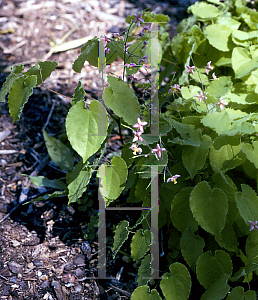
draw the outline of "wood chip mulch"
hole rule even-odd
[[[118,215],[114,225],[114,216],[107,214],[107,275],[109,279],[103,280],[97,279],[98,257],[98,245],[96,237],[97,228],[89,228],[91,217],[97,218],[98,209],[96,177],[92,179],[87,196],[89,206],[82,202],[67,207],[67,198],[63,197],[21,205],[21,199],[31,200],[40,195],[44,196],[47,191],[43,188],[38,188],[32,185],[27,178],[21,174],[46,176],[51,179],[57,179],[65,176],[50,160],[45,147],[42,131],[43,126],[51,136],[57,137],[64,133],[65,119],[74,90],[81,78],[87,95],[86,99],[97,98],[98,82],[98,70],[86,63],[79,75],[72,70],[72,64],[80,53],[80,47],[55,53],[53,46],[78,39],[97,36],[106,33],[111,35],[126,29],[125,17],[146,8],[157,13],[167,14],[171,17],[170,32],[174,36],[177,22],[184,17],[186,8],[195,1],[163,1],[159,2],[152,0],[129,1],[121,0],[49,0],[45,1],[35,0],[28,1],[20,0],[0,0],[0,89],[12,65],[20,63],[24,64],[26,70],[41,60],[57,60],[58,68],[46,81],[44,85],[57,93],[50,91],[42,87],[37,88],[26,105],[20,121],[12,123],[7,104],[0,102],[0,299],[44,299],[55,300],[130,299],[132,291],[137,287],[137,264],[132,263],[129,256],[130,252],[129,244],[127,253],[120,253],[112,260],[112,227],[124,219],[128,219],[132,225],[135,220],[124,212]],[[115,136],[111,139],[107,152],[107,159],[109,153],[121,150],[121,141]],[[121,61],[117,60],[110,68],[110,72],[119,72]],[[56,93],[63,94],[66,98]],[[87,240],[84,234],[88,234]]]

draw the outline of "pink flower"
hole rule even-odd
[[[147,125],[147,122],[144,122],[139,119],[141,118],[137,118],[137,123],[133,125],[134,128],[138,128],[139,131],[142,132],[144,131],[143,126]]]
[[[150,30],[150,26],[146,26],[140,31],[143,33],[145,33],[149,31]]]
[[[179,179],[180,175],[175,175],[167,179],[167,183],[173,181],[175,185],[177,182],[178,181],[176,181],[178,177]]]
[[[135,25],[139,27],[141,22],[142,24],[144,21],[142,18],[143,12],[139,12],[141,13],[135,13],[134,16],[135,16],[134,23],[137,24]]]
[[[223,101],[223,98],[221,97],[219,102],[215,104],[219,105],[221,110],[225,109],[224,108],[224,106],[228,105],[228,103]]]
[[[161,158],[161,156],[162,152],[166,150],[165,148],[161,148],[159,144],[158,143],[156,149],[152,149],[152,152],[156,152],[159,158]]]
[[[149,28],[151,27],[147,26],[143,28],[139,34],[139,36],[143,37],[145,33],[146,33],[151,29]]]
[[[203,93],[201,90],[199,95],[196,95],[194,96],[198,98],[200,103],[203,101],[201,100],[206,100],[207,98]]]
[[[194,71],[193,71],[195,68],[195,66],[190,67],[190,66],[187,65],[186,67],[187,67],[186,73],[192,73],[190,74],[194,75]]]
[[[121,40],[124,41],[124,38],[123,37],[118,34],[120,33],[115,33],[114,35],[115,41]]]
[[[214,69],[213,68],[212,66],[211,68],[211,64],[210,66],[211,62],[210,60],[207,64],[206,68],[205,66],[206,72],[207,76],[208,75],[210,70]]]
[[[138,64],[141,64],[143,62],[147,62],[148,56],[149,55],[146,55],[142,57],[138,62]]]
[[[215,73],[216,72],[212,73],[213,80],[218,80],[220,79],[216,77]]]
[[[133,155],[136,155],[137,153],[141,154],[142,152],[142,148],[138,147],[137,144],[133,143],[131,147],[128,149],[132,149],[133,151]]]
[[[142,141],[143,139],[141,136],[142,132],[141,131],[137,132],[133,131],[134,137],[133,142],[138,141]]]
[[[168,92],[169,94],[172,90],[173,94],[177,92],[181,92],[181,90],[180,85],[176,84],[174,84],[169,90]]]
[[[254,230],[252,229],[257,229],[258,231],[257,221],[258,220],[254,221],[256,222],[248,221],[251,226],[249,230],[250,231]]]

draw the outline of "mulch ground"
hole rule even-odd
[[[112,260],[112,225],[117,225],[120,220],[126,219],[133,223],[132,217],[123,212],[116,214],[116,224],[113,223],[113,215],[107,213],[107,263],[106,267],[109,279],[98,280],[98,245],[96,235],[97,227],[88,228],[91,218],[97,218],[98,208],[96,179],[92,178],[87,197],[90,204],[78,203],[68,207],[66,197],[36,202],[25,205],[19,204],[19,199],[31,200],[40,195],[44,195],[46,190],[34,186],[21,174],[46,176],[51,179],[58,179],[65,175],[49,160],[42,133],[43,126],[52,136],[59,136],[64,132],[65,119],[74,90],[81,78],[87,95],[86,99],[97,98],[98,70],[86,64],[79,75],[72,70],[72,63],[80,53],[80,47],[60,52],[55,52],[53,46],[61,43],[92,36],[100,36],[105,31],[110,34],[126,29],[125,17],[147,7],[152,11],[169,15],[171,19],[170,26],[170,35],[174,36],[177,22],[185,16],[185,9],[192,1],[166,1],[158,2],[151,0],[141,1],[96,1],[58,0],[44,1],[0,0],[0,88],[13,64],[24,63],[26,70],[40,60],[57,60],[58,68],[44,84],[48,89],[42,87],[37,88],[26,105],[20,120],[14,123],[9,115],[7,104],[0,103],[0,299],[130,299],[131,293],[137,286],[137,265],[130,261],[129,244],[127,253],[120,253]],[[115,137],[110,140],[106,155],[112,152],[121,150],[121,142]],[[119,60],[112,67],[112,72],[119,72]],[[89,239],[84,239],[86,233]]]

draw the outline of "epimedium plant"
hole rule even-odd
[[[84,101],[85,94],[81,80],[76,87],[66,121],[66,130],[71,149],[43,130],[45,142],[51,159],[63,170],[67,172],[64,180],[50,180],[44,177],[30,177],[34,184],[54,187],[59,190],[37,200],[68,194],[69,204],[80,201],[87,189],[92,174],[96,171],[100,182],[99,190],[108,206],[123,193],[129,193],[127,203],[135,203],[145,208],[151,206],[150,196],[152,175],[149,166],[158,166],[159,176],[159,212],[158,227],[164,232],[163,242],[167,241],[165,252],[168,265],[167,271],[158,282],[159,288],[150,289],[151,270],[150,266],[152,258],[149,253],[151,244],[150,216],[148,211],[143,211],[141,217],[132,228],[126,220],[116,225],[114,237],[113,251],[114,257],[134,230],[131,242],[131,259],[139,262],[137,286],[130,299],[165,299],[170,300],[198,299],[257,299],[256,291],[250,288],[258,280],[258,200],[257,195],[258,143],[257,139],[258,125],[257,103],[258,47],[258,13],[248,2],[241,0],[210,0],[206,2],[197,2],[189,8],[190,17],[182,21],[178,27],[178,35],[169,41],[165,26],[169,17],[146,12],[127,17],[128,29],[122,34],[118,34],[112,39],[104,37],[101,42],[97,37],[87,42],[73,65],[75,71],[80,73],[85,61],[103,71],[98,55],[101,48],[105,51],[107,64],[111,64],[118,56],[124,61],[124,72],[122,78],[108,76],[103,96],[104,104],[93,99],[87,108]],[[41,85],[58,64],[53,61],[40,62],[25,72],[22,65],[14,66],[0,93],[0,101],[4,101],[7,94],[10,113],[14,121],[18,120],[24,105],[36,86]],[[114,156],[109,164],[99,164],[110,136],[111,126],[108,116],[118,124],[120,136],[123,128],[129,129],[133,136],[129,142],[124,142],[120,155]],[[156,92],[154,82],[140,83],[134,75],[147,61],[154,62],[158,54],[151,51],[158,41],[161,51],[159,85]],[[152,101],[152,97],[137,97],[136,90],[150,91],[153,96],[158,90],[158,106]],[[150,25],[156,23],[160,24],[160,33],[157,37],[152,35]],[[152,135],[154,116],[158,116],[158,135]],[[75,167],[75,153],[81,157]]]

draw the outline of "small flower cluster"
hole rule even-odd
[[[143,126],[147,125],[147,122],[141,121],[139,117],[137,120],[137,123],[133,125],[133,127],[138,129],[138,131],[137,132],[133,131],[134,137],[132,146],[128,149],[132,149],[133,150],[133,154],[136,155],[137,153],[141,154],[142,152],[142,148],[138,147],[138,145],[134,142],[138,141],[142,141],[143,140],[141,136],[141,135],[144,131]]]
[[[141,135],[144,131],[143,126],[147,125],[147,122],[141,121],[139,117],[137,120],[137,123],[133,125],[133,127],[138,129],[138,131],[133,131],[134,136],[132,146],[128,149],[130,149],[133,151],[133,155],[137,155],[137,153],[141,154],[142,152],[142,148],[138,147],[139,146],[135,143],[138,141],[144,141]],[[157,144],[156,148],[152,149],[148,146],[151,150],[152,153],[157,154],[158,158],[161,158],[163,161],[162,156],[162,152],[166,150],[167,149],[163,148],[158,144]],[[180,175],[176,175],[172,176],[173,175],[169,172],[171,176],[167,179],[167,183],[170,182],[174,182],[175,185],[177,183],[176,179],[180,177]]]
[[[250,231],[255,230],[253,229],[257,229],[258,231],[257,221],[258,220],[254,221],[256,222],[248,221],[251,226],[249,230]]]
[[[187,67],[186,73],[188,74],[189,73],[193,75],[194,75],[195,66],[191,66],[187,65],[186,67]],[[205,69],[207,76],[209,73],[209,71],[213,70],[213,67],[211,65],[211,61],[209,61],[205,67],[206,71]],[[212,75],[213,79],[214,80],[218,78],[216,76],[214,72]]]
[[[201,104],[204,99],[204,101],[207,99],[206,94],[202,91],[201,90],[199,95],[195,95],[199,100],[199,101]],[[228,105],[228,103],[222,100],[224,99],[221,97],[219,102],[216,103],[220,108],[222,111],[224,108],[224,106]],[[194,72],[195,66],[188,66],[187,64],[186,68],[187,67],[186,73],[188,74],[189,73],[193,75],[194,75]],[[207,64],[207,66],[205,66],[207,76],[209,73],[209,71],[213,70],[213,67],[211,66],[211,62],[210,60]],[[169,91],[169,92],[173,91],[173,93],[177,91],[181,91],[179,85],[174,85]],[[212,80],[217,80],[220,79],[216,77],[215,73],[212,73]]]

